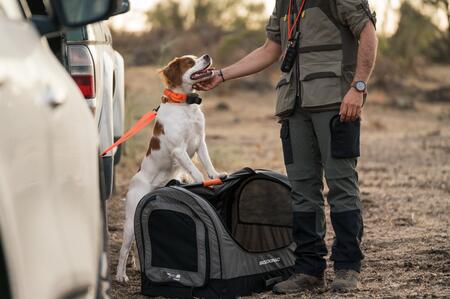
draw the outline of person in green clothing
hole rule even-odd
[[[212,78],[197,85],[197,89],[206,91],[214,88],[224,82],[259,72],[280,60],[282,72],[277,88],[276,115],[280,118],[281,128],[280,133],[287,173],[292,187],[293,213],[293,237],[297,245],[295,252],[296,257],[295,272],[289,279],[274,286],[273,292],[283,294],[300,292],[309,289],[325,287],[324,273],[326,265],[325,223],[323,189],[323,174],[325,176],[329,191],[327,199],[331,209],[331,220],[335,234],[331,258],[334,263],[335,277],[330,289],[337,291],[358,289],[363,254],[360,246],[363,233],[362,211],[356,166],[359,155],[359,131],[361,111],[367,94],[367,84],[375,63],[378,42],[375,29],[376,19],[366,0],[278,0],[266,27],[267,37],[265,44],[234,64],[217,71]]]

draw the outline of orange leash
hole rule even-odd
[[[298,14],[296,17],[294,21],[294,23],[291,27],[291,12],[292,4],[293,0],[290,0],[290,4],[288,8],[288,31],[288,39],[291,40],[294,29],[296,26],[303,11],[303,10],[306,0],[302,0]]]
[[[109,147],[103,152],[102,152],[101,156],[103,156],[112,150],[119,145],[123,143],[129,139],[148,125],[155,119],[157,115],[157,111],[150,111],[152,112],[148,112],[141,117],[122,137]]]

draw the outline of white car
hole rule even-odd
[[[116,8],[117,0],[51,0],[53,14],[49,16],[32,16],[24,0],[0,0],[0,90],[0,295],[1,299],[99,298],[100,273],[103,259],[104,230],[99,189],[98,153],[99,149],[97,125],[76,84],[51,51],[44,35],[57,33],[64,27],[74,27],[108,18]]]
[[[88,104],[94,113],[98,128],[100,139],[99,147],[102,152],[122,136],[124,129],[124,61],[121,55],[113,49],[111,32],[105,22],[99,22],[68,31],[63,38],[63,42],[66,47],[68,70],[82,91]],[[112,188],[114,164],[119,163],[120,153],[113,150],[103,157],[102,168],[105,181],[106,198],[110,196]]]
[[[107,148],[122,136],[124,128],[124,61],[121,55],[113,49],[111,32],[105,22],[98,22],[76,28],[47,37],[52,51],[71,75],[79,87],[88,105],[94,114],[100,138],[99,150],[102,151]],[[119,162],[121,151],[116,149],[103,156],[101,167],[101,174],[104,178],[105,184],[105,197],[109,198],[112,190],[113,180],[113,166]],[[37,15],[48,15],[48,10],[44,4],[44,0],[27,0],[32,14]],[[118,8],[114,15],[125,13],[129,10],[128,2],[122,2],[122,6]]]

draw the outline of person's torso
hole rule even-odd
[[[297,91],[302,109],[324,109],[338,107],[343,97],[350,87],[356,67],[358,42],[348,26],[345,26],[338,16],[335,0],[306,0],[297,25],[293,31],[300,30],[298,46],[298,60],[290,74],[283,73],[282,78],[287,79],[292,90],[294,84],[298,84]],[[281,45],[284,53],[289,43],[288,36],[288,15],[290,0],[279,0],[277,9],[278,17],[280,23]],[[296,7],[291,8],[291,24],[293,24],[302,1],[298,0],[291,1]]]

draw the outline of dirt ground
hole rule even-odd
[[[275,296],[270,293],[255,294],[253,298],[450,298],[450,130],[450,104],[428,104],[424,101],[415,102],[412,107],[395,108],[386,104],[387,95],[374,91],[363,115],[362,144],[362,156],[358,166],[360,175],[361,195],[364,206],[365,234],[363,245],[365,256],[361,278],[361,289],[355,293],[337,294],[326,291],[319,293],[305,293],[292,296]],[[238,93],[222,96],[214,92],[204,95],[204,109],[207,125],[207,141],[213,162],[217,169],[229,172],[248,166],[256,168],[266,168],[284,172],[279,135],[279,125],[273,115],[275,92],[260,94],[253,92]],[[110,240],[110,257],[111,275],[113,279],[121,243],[124,203],[121,199],[125,195],[130,178],[134,175],[146,150],[152,128],[148,128],[127,143],[124,159],[119,165],[116,174],[116,194],[108,204]],[[163,90],[154,68],[130,68],[127,73],[127,92],[128,126],[145,112],[156,106]],[[146,298],[140,294],[140,274],[128,267],[129,284],[113,283],[112,298]],[[327,245],[331,246],[333,233],[328,220]],[[333,277],[332,264],[325,274],[329,283]]]

